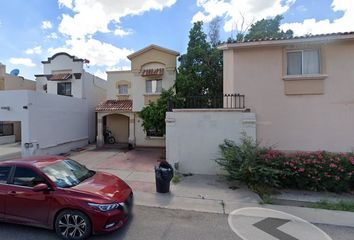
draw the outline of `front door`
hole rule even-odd
[[[5,210],[6,218],[11,221],[12,220],[18,222],[27,224],[43,226],[47,225],[49,208],[52,197],[52,192],[34,192],[32,189],[34,186],[40,183],[45,183],[47,184],[43,177],[40,176],[37,172],[32,169],[25,167],[16,167],[13,178],[10,182],[11,186],[11,190],[7,194],[5,206]]]

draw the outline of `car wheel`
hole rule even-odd
[[[86,215],[79,211],[71,210],[63,210],[57,217],[55,223],[55,230],[58,236],[66,240],[82,240],[86,239],[91,235],[91,231],[92,227],[90,221]]]

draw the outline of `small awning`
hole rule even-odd
[[[128,111],[132,111],[132,100],[108,100],[104,102],[99,104],[96,108],[96,111],[99,112],[113,112],[122,111],[126,112]]]
[[[68,80],[72,78],[72,74],[68,73],[63,73],[59,74],[55,74],[51,75],[48,79],[50,81],[63,81]]]
[[[142,75],[143,77],[154,76],[160,76],[164,74],[164,68],[157,68],[155,69],[145,69],[142,71]]]

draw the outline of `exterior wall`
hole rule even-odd
[[[137,115],[135,118],[135,132],[136,142],[136,146],[141,147],[165,147],[165,137],[148,137],[144,131],[143,127],[142,126],[142,119],[140,119]]]
[[[113,132],[112,133],[118,143],[129,143],[129,117],[123,115],[117,114],[114,114],[106,116],[106,125],[109,130]]]
[[[127,83],[128,85],[128,95],[129,93],[128,99],[132,99],[132,87],[133,73],[130,71],[114,71],[110,72],[107,72],[107,99],[117,99],[118,97],[118,83],[123,81]]]
[[[162,81],[162,88],[166,90],[170,88],[174,85],[176,78],[176,69],[172,69],[168,70],[167,64],[169,61],[169,59],[165,59],[166,64],[162,63],[155,63],[153,58],[148,60],[151,62],[145,62],[141,69],[139,73],[135,73],[134,76],[132,88],[133,97],[133,112],[137,112],[141,111],[143,107],[149,103],[148,99],[156,101],[160,94],[156,94],[146,93],[146,80],[150,80],[161,79]],[[153,68],[164,68],[164,73],[162,76],[154,77],[145,77],[141,76],[141,72],[145,69],[150,69]],[[144,54],[140,55],[145,59]],[[176,62],[176,58],[174,55],[173,57]],[[170,58],[173,55],[169,55]],[[138,58],[141,56],[137,57]]]
[[[206,174],[216,174],[221,171],[215,161],[219,156],[219,145],[223,143],[224,139],[234,140],[237,144],[240,141],[241,133],[244,132],[255,140],[256,134],[256,119],[254,113],[246,113],[234,111],[220,110],[186,110],[176,111],[168,112],[166,118],[166,148],[167,160],[174,166],[178,165],[178,169],[183,173]]]
[[[7,136],[0,136],[0,145],[5,144],[14,143],[16,142],[15,137],[15,135],[11,135]]]
[[[338,152],[354,150],[354,135],[352,130],[354,126],[354,96],[353,92],[354,84],[354,42],[336,42],[320,45],[321,57],[321,75],[304,78],[298,77],[294,79],[284,76],[284,51],[285,47],[255,47],[246,49],[224,50],[224,93],[237,92],[246,95],[246,106],[257,114],[257,139],[262,145],[271,146],[280,150],[299,150],[304,151],[325,150]],[[292,48],[312,47],[310,45],[287,46]],[[229,57],[232,52],[233,58]]]
[[[131,68],[133,72],[140,72],[141,68],[147,63],[153,62],[160,63],[164,64],[168,70],[172,70],[176,69],[176,56],[172,54],[156,49],[151,49],[139,55],[131,60]]]
[[[74,148],[85,146],[88,142],[88,127],[87,116],[88,106],[86,100],[60,96],[48,95],[43,93],[28,91],[5,91],[0,93],[0,106],[9,106],[11,110],[0,110],[0,121],[20,121],[22,133],[22,156],[34,155],[55,154],[62,153]],[[28,148],[24,147],[27,142],[32,145]]]

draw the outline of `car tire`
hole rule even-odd
[[[67,240],[82,240],[86,239],[90,236],[92,231],[92,227],[91,223],[89,219],[86,215],[79,211],[75,210],[64,210],[60,212],[55,221],[55,230],[57,235],[61,238]]]

